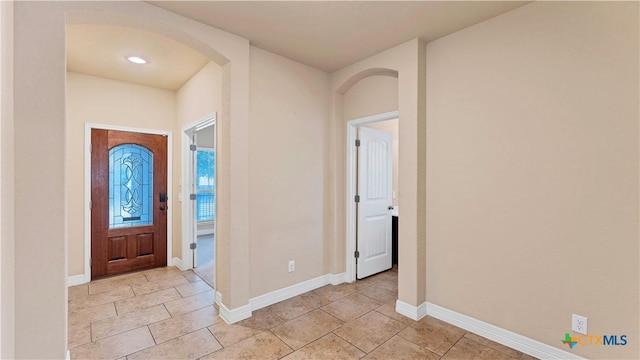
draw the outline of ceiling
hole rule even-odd
[[[67,30],[67,69],[70,71],[139,84],[169,90],[177,90],[209,61],[205,56],[189,47],[173,40],[150,32],[134,28],[106,25],[68,25]],[[149,62],[143,65],[131,63],[126,58],[133,55],[141,57]]]
[[[529,2],[517,1],[147,1],[154,5],[248,39],[255,46],[328,72],[332,72],[389,48],[415,38],[428,42],[524,5]],[[67,32],[68,70],[92,75],[173,90],[178,89],[209,61],[194,50],[172,40],[138,29],[100,25],[71,25]],[[129,63],[125,57],[135,53],[147,58],[150,62],[142,66]]]

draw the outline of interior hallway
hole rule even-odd
[[[173,266],[109,278],[69,288],[69,343],[72,359],[102,358],[107,359],[294,359],[419,359],[437,360],[464,359],[528,360],[534,358],[428,316],[416,322],[396,313],[394,309],[397,296],[397,270],[393,269],[354,283],[335,286],[329,285],[256,311],[251,318],[232,325],[226,324],[219,316],[214,301],[214,290],[191,271],[181,271]]]

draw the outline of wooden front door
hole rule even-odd
[[[92,279],[113,275],[135,270],[162,266],[166,266],[167,252],[167,136],[98,129],[92,129],[91,137],[92,147],[91,160],[91,267]]]

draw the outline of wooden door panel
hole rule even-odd
[[[127,255],[127,241],[125,236],[118,236],[116,237],[112,237],[108,238],[108,254],[107,261],[109,262],[117,260],[126,259]]]
[[[166,265],[167,217],[167,203],[161,203],[159,193],[167,193],[167,136],[107,130],[92,129],[92,191],[91,195],[92,209],[91,235],[92,279],[135,270]],[[114,178],[114,182],[110,183],[110,176]],[[117,161],[110,166],[110,161]],[[139,214],[135,216],[128,213]]]
[[[153,233],[146,233],[144,234],[138,234],[136,238],[137,250],[135,254],[137,257],[141,256],[150,255],[154,253],[154,248],[153,244],[154,238]]]

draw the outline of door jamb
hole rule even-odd
[[[217,149],[217,118],[217,112],[213,112],[205,117],[183,127],[181,132],[182,142],[182,169],[180,198],[182,211],[182,239],[181,243],[182,251],[182,260],[180,268],[183,270],[193,269],[193,256],[185,256],[191,252],[190,245],[191,241],[194,237],[194,231],[197,232],[197,229],[193,228],[195,214],[193,213],[188,196],[190,192],[189,183],[193,171],[190,165],[190,149],[191,139],[188,133],[199,130],[197,128],[203,128],[213,123],[214,128],[214,148]],[[214,237],[217,232],[217,220],[214,223]],[[217,211],[217,197],[216,195],[214,205]],[[213,159],[217,159],[217,150],[216,151]],[[218,173],[216,170],[215,175],[217,180]],[[191,224],[186,227],[185,224]]]
[[[84,166],[85,166],[84,183],[84,278],[82,283],[86,283],[91,281],[91,266],[90,262],[91,256],[91,155],[91,129],[98,129],[131,132],[155,135],[162,135],[167,136],[167,193],[170,204],[172,197],[172,168],[173,164],[172,153],[172,132],[170,131],[127,127],[101,124],[91,123],[85,123]],[[173,265],[172,258],[172,231],[173,207],[171,203],[167,210],[167,266]]]
[[[347,157],[346,162],[346,182],[347,186],[346,193],[346,259],[345,266],[346,270],[345,277],[345,281],[349,283],[356,281],[356,262],[354,257],[356,242],[356,205],[354,201],[357,186],[356,181],[356,148],[354,145],[356,138],[357,128],[362,125],[389,120],[397,119],[399,116],[399,111],[394,111],[386,113],[379,114],[347,121],[346,152]]]

